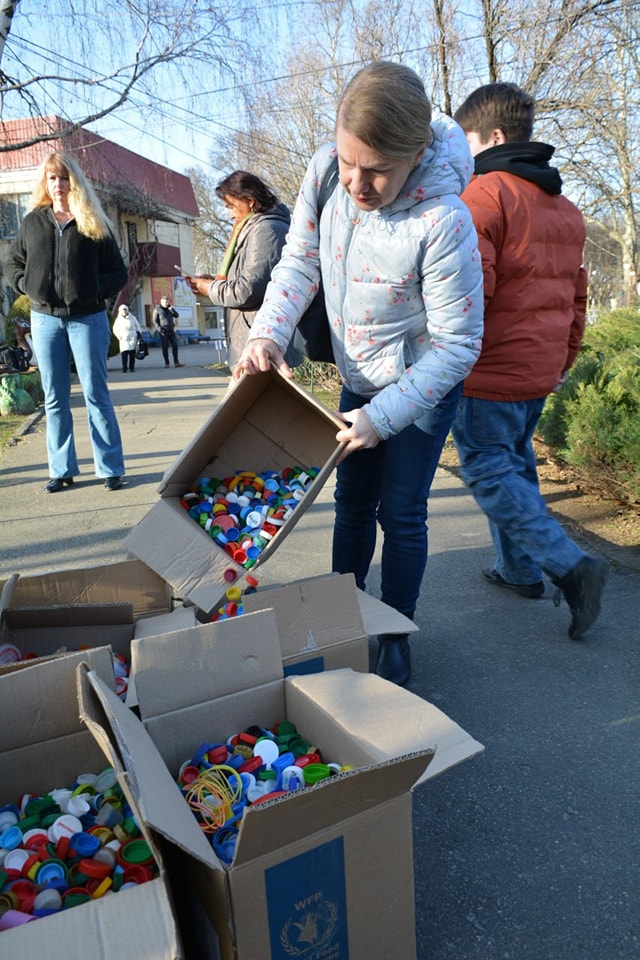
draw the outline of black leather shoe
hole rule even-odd
[[[526,598],[533,599],[541,597],[544,593],[545,589],[543,581],[539,581],[529,584],[513,584],[507,581],[494,569],[489,568],[483,570],[483,575],[487,581],[496,585],[502,586],[515,592],[519,595]]]
[[[578,640],[596,620],[600,614],[602,594],[609,574],[609,565],[605,560],[586,556],[578,562],[564,578],[553,580],[554,584],[562,591],[572,614],[572,618],[568,633],[572,640]]]
[[[121,476],[113,476],[105,479],[104,484],[105,489],[109,491],[114,491],[121,488],[123,485],[123,481]]]
[[[411,677],[410,648],[408,635],[380,635],[376,671],[377,675],[400,686],[405,686],[409,681]]]
[[[52,478],[46,485],[44,489],[46,493],[53,493],[61,491],[66,483],[70,487],[73,483],[73,477],[67,477],[65,478]]]

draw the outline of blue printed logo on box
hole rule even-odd
[[[317,673],[324,672],[325,668],[325,660],[324,656],[319,656],[304,661],[295,663],[284,667],[283,673],[284,677],[295,676],[309,675]]]
[[[265,879],[272,960],[349,960],[343,837],[334,840],[303,853],[265,871]]]

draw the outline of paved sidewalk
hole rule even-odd
[[[439,469],[431,499],[429,566],[417,616],[422,633],[413,645],[413,692],[435,703],[485,745],[485,752],[415,791],[414,818],[418,960],[636,960],[640,957],[639,796],[640,792],[638,640],[640,633],[640,574],[615,564],[599,622],[580,643],[567,640],[569,616],[565,603],[555,608],[549,584],[542,600],[528,601],[484,583],[479,571],[493,560],[486,522],[458,478]],[[121,374],[119,358],[111,359],[110,384],[124,439],[128,484],[111,494],[94,478],[83,403],[77,384],[72,390],[82,477],[59,494],[44,494],[47,473],[43,419],[0,459],[0,577],[123,559],[125,534],[157,500],[156,488],[163,474],[223,396],[229,382],[223,371],[207,369],[217,359],[213,345],[202,344],[180,348],[185,367],[165,370],[160,352],[154,348],[133,374]],[[263,585],[328,572],[333,511],[331,482],[259,575]],[[377,554],[368,588],[377,595],[379,567]]]

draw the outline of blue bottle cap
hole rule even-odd
[[[16,825],[12,825],[3,831],[0,835],[0,848],[4,848],[6,850],[12,850],[21,845],[23,838],[22,830]]]
[[[95,835],[82,832],[71,835],[69,843],[69,847],[77,856],[91,858],[97,851],[101,845],[99,837]]]

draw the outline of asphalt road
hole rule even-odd
[[[567,605],[554,606],[550,584],[542,600],[525,600],[483,582],[480,572],[493,558],[486,522],[459,479],[439,469],[430,503],[430,560],[416,619],[421,629],[413,647],[414,675],[410,690],[437,705],[485,745],[485,752],[414,791],[414,845],[418,958],[422,960],[634,960],[640,959],[639,798],[640,793],[638,640],[640,633],[640,574],[615,563],[599,621],[581,642],[569,642]],[[79,455],[84,476],[71,488],[53,496],[43,493],[47,475],[43,420],[1,456],[0,577],[123,559],[125,535],[156,501],[156,488],[163,474],[223,396],[228,382],[223,371],[207,368],[217,358],[209,344],[181,348],[185,368],[165,370],[157,349],[138,365],[135,375],[119,373],[119,359],[111,360],[110,382],[125,443],[127,485],[111,494],[93,477],[83,404],[77,385],[73,391]],[[331,483],[261,571],[261,583],[280,583],[328,571],[332,517]],[[367,587],[378,596],[378,554]]]

